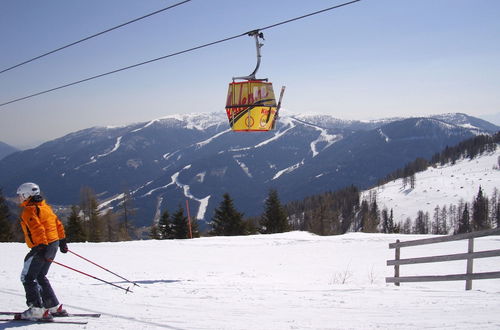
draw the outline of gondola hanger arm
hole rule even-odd
[[[256,48],[257,62],[256,66],[254,70],[250,75],[241,77],[232,77],[233,81],[238,80],[250,80],[267,81],[267,77],[266,79],[258,79],[256,78],[256,74],[260,66],[261,58],[262,57],[260,51],[260,49],[264,44],[259,41],[259,38],[265,41],[263,33],[258,30],[254,30],[247,33],[248,36],[254,37],[255,41]]]

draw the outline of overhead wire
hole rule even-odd
[[[94,34],[71,43],[53,50],[27,60],[7,68],[0,71],[0,74],[4,73],[13,69],[29,63],[49,55],[60,51],[83,42],[96,37],[112,31],[125,26],[157,14],[173,8],[188,2],[192,0],[185,0],[156,11],[150,13],[134,19],[118,25],[110,28],[98,33]]]
[[[244,36],[246,36],[252,31],[249,31],[215,41],[180,51],[156,58],[121,68],[97,75],[93,76],[70,83],[19,98],[6,102],[0,104],[0,107],[44,94],[68,87],[116,73],[134,68],[151,63],[171,57],[190,52],[232,40]],[[254,31],[260,31],[269,29],[295,21],[342,7],[361,1],[362,0],[355,0],[330,7],[304,15],[283,21],[257,29],[251,30]]]

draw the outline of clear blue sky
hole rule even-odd
[[[414,116],[453,112],[463,112],[476,116],[500,113],[500,0],[364,0],[354,4],[265,31],[262,64],[257,77],[269,78],[277,90],[283,83],[288,87],[282,107],[289,113],[326,113],[342,119],[366,119],[399,116]],[[248,75],[255,67],[255,47],[251,37],[242,37],[231,41],[74,86],[0,108],[0,141],[19,147],[31,146],[91,126],[120,125],[162,117],[168,114],[223,111],[228,84],[233,76]],[[0,103],[99,74],[269,25],[344,2],[311,0],[193,0],[188,3],[75,46],[0,75]],[[72,0],[1,0],[0,5],[0,70],[77,40],[178,2],[173,0]]]

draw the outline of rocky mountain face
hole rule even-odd
[[[497,132],[499,127],[485,121],[462,114],[450,114],[424,118],[398,118],[376,121],[342,121],[329,116],[282,116],[275,131],[254,133],[233,132],[229,129],[225,115],[212,113],[170,116],[164,118],[117,128],[96,127],[76,132],[43,144],[34,149],[14,153],[0,160],[0,184],[6,196],[12,196],[20,183],[30,181],[38,183],[50,203],[62,205],[79,204],[81,186],[86,186],[94,189],[103,208],[110,207],[118,209],[126,193],[131,196],[133,205],[137,210],[134,221],[136,225],[150,225],[165,208],[172,211],[189,199],[192,216],[208,222],[226,191],[233,198],[236,208],[247,216],[261,215],[269,189],[277,189],[282,202],[300,199],[310,195],[338,189],[352,184],[366,189],[381,178],[418,157],[427,158],[447,147],[478,134]]]

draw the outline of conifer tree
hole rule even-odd
[[[359,218],[357,228],[353,229],[356,231],[358,230],[364,232],[369,227],[370,217],[370,205],[366,199],[364,199],[361,203],[361,207],[359,211],[358,218]]]
[[[83,187],[81,191],[81,202],[80,206],[82,211],[84,215],[84,221],[86,234],[88,241],[93,242],[101,242],[103,238],[103,226],[101,220],[99,216],[98,207],[98,203],[95,194],[91,188],[87,187]]]
[[[123,236],[124,240],[130,240],[132,236],[131,234],[133,230],[132,217],[135,215],[136,211],[133,207],[132,198],[131,194],[129,189],[125,189],[123,201],[120,205],[122,218],[123,219],[122,223],[120,227],[120,235]]]
[[[363,231],[373,233],[377,232],[377,228],[380,221],[380,217],[379,213],[378,206],[376,199],[374,198],[371,203],[370,211],[369,213],[368,222],[364,224],[364,226]]]
[[[412,232],[412,222],[410,218],[411,217],[407,217],[403,224],[401,231],[401,233],[406,234],[411,234]]]
[[[489,202],[490,216],[490,223],[492,228],[499,228],[499,224],[500,216],[499,212],[500,212],[500,200],[499,192],[497,188],[494,188],[494,190]]]
[[[448,214],[446,206],[444,206],[441,208],[439,220],[440,222],[440,230],[441,230],[439,234],[447,235],[449,230],[449,226],[447,218],[448,218]]]
[[[239,212],[235,209],[233,201],[228,193],[225,193],[219,207],[215,210],[211,225],[212,225],[212,229],[210,234],[216,236],[226,236],[245,235],[245,224],[243,221],[243,214]]]
[[[8,206],[4,197],[3,196],[2,189],[0,189],[0,242],[8,242],[12,241],[13,237],[13,234],[11,230],[11,224],[9,219],[10,217],[10,212]]]
[[[488,199],[484,197],[481,186],[479,188],[478,194],[473,203],[472,223],[471,227],[472,231],[484,230],[489,228],[488,219]]]
[[[495,215],[495,220],[497,228],[500,228],[500,203],[497,203]]]
[[[267,234],[275,233],[279,233],[289,231],[289,226],[287,216],[285,210],[281,204],[278,195],[277,190],[271,189],[265,202],[265,210],[261,217],[260,225],[261,227],[261,232]]]
[[[196,219],[192,219],[191,222],[191,230],[192,238],[196,238],[200,237],[199,226],[198,221]]]
[[[428,219],[428,215],[423,212],[424,211],[419,210],[417,216],[415,220],[415,226],[414,233],[417,234],[427,234],[429,233],[428,224],[427,226]]]
[[[435,209],[434,207],[433,222],[431,228],[431,233],[434,234],[440,234],[441,229],[440,226],[441,226],[440,221],[440,216],[439,218],[440,213],[440,209],[439,205],[436,205]]]
[[[389,225],[389,220],[388,209],[386,208],[385,207],[382,211],[382,233],[388,233],[390,232]]]
[[[471,231],[470,224],[470,220],[468,208],[468,204],[466,202],[462,214],[458,221],[458,225],[457,234],[466,233]]]
[[[247,218],[244,220],[245,232],[246,234],[251,235],[257,234],[259,231],[259,217],[250,217],[252,218]]]
[[[410,185],[411,189],[415,189],[416,183],[416,178],[415,173],[412,173],[410,176]]]
[[[400,228],[399,229],[400,225],[396,226],[394,223],[393,209],[391,208],[390,212],[389,221],[389,233],[394,233],[399,232]]]
[[[173,233],[172,224],[170,220],[170,215],[167,209],[165,209],[165,210],[162,214],[158,223],[158,230],[160,239],[173,239],[174,237]]]
[[[77,206],[73,205],[71,208],[71,213],[68,218],[67,225],[65,229],[66,235],[68,242],[86,242],[86,236],[83,227],[82,221],[79,215],[80,211]]]
[[[188,220],[186,216],[184,216],[184,211],[181,205],[179,204],[178,210],[173,214],[172,226],[173,238],[178,239],[184,239],[188,238],[189,232],[188,224]]]

